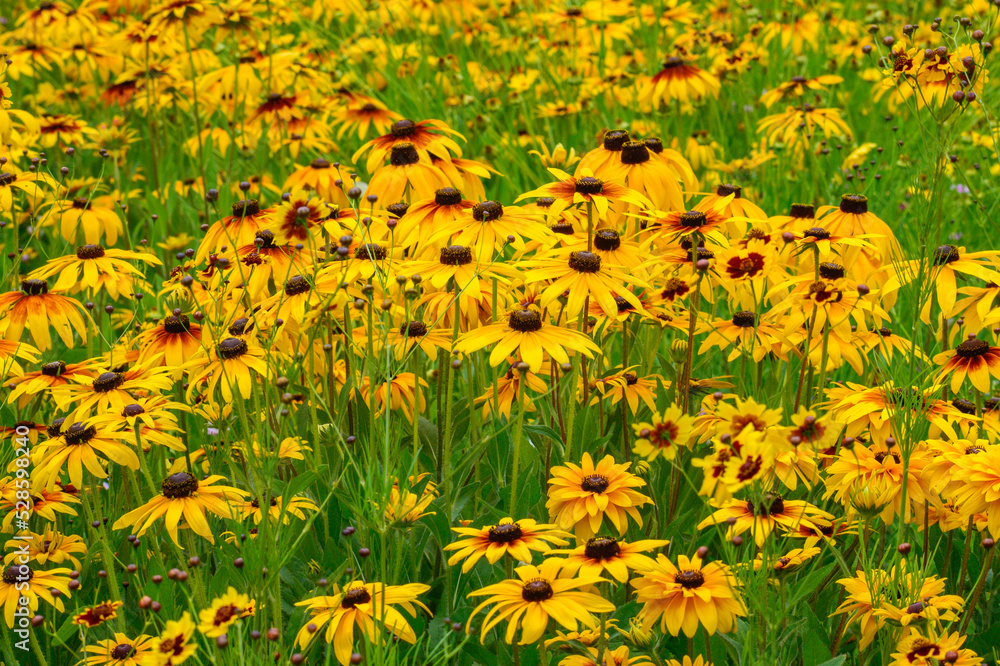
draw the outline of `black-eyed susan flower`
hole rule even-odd
[[[518,308],[509,313],[505,321],[481,327],[463,335],[454,346],[454,352],[471,353],[496,343],[489,359],[490,365],[495,366],[505,362],[510,355],[515,354],[535,372],[541,369],[546,354],[559,363],[570,363],[567,348],[591,358],[600,350],[589,337],[575,330],[547,323],[538,308]]]
[[[164,317],[162,321],[142,332],[136,339],[136,343],[140,350],[139,363],[141,364],[153,361],[172,368],[178,368],[191,359],[202,345],[204,332],[202,326],[185,315],[178,308],[177,312]]]
[[[209,607],[199,612],[198,630],[207,637],[217,637],[227,633],[232,625],[242,618],[254,616],[256,604],[248,595],[240,593],[230,585],[225,594],[214,599]]]
[[[99,204],[91,198],[80,196],[69,200],[58,201],[52,204],[52,212],[56,217],[55,222],[63,239],[70,243],[82,242],[88,244],[98,244],[103,236],[109,246],[114,246],[125,230],[122,221],[112,208]]]
[[[630,571],[643,571],[653,567],[655,563],[646,553],[670,544],[665,540],[643,540],[632,542],[621,541],[609,536],[595,536],[576,548],[568,551],[556,551],[566,556],[564,567],[568,574],[577,572],[582,576],[601,576],[606,572],[619,582],[624,583],[628,581]]]
[[[547,281],[549,283],[540,287],[539,306],[545,308],[569,291],[565,309],[571,317],[581,313],[588,298],[598,303],[607,317],[617,317],[619,309],[614,297],[621,297],[636,310],[642,311],[642,303],[628,287],[649,287],[645,281],[622,268],[606,264],[600,256],[590,251],[566,248],[550,251],[541,257],[525,261],[526,271],[524,277],[527,283]]]
[[[18,290],[0,294],[0,312],[6,325],[4,336],[10,340],[20,340],[26,326],[36,347],[41,351],[45,351],[53,347],[49,327],[54,328],[59,337],[68,348],[74,348],[74,334],[78,335],[82,341],[86,342],[88,335],[88,327],[82,305],[75,299],[49,292],[49,285],[46,280],[30,278],[22,281]]]
[[[510,518],[503,518],[495,525],[478,528],[463,527],[451,528],[457,534],[464,537],[444,547],[444,551],[457,551],[449,558],[448,563],[451,567],[463,561],[462,572],[467,574],[481,558],[485,558],[490,564],[494,564],[507,555],[520,562],[528,563],[532,562],[532,550],[544,554],[551,552],[551,545],[564,546],[569,543],[565,538],[572,537],[569,533],[556,529],[555,525],[538,523],[530,519],[523,519],[516,521]]]
[[[296,606],[303,606],[309,615],[309,623],[298,632],[294,644],[305,647],[319,631],[326,627],[325,640],[333,645],[335,657],[342,666],[346,666],[350,663],[355,641],[355,626],[363,632],[373,644],[383,640],[382,627],[399,639],[411,643],[416,643],[416,635],[400,608],[411,616],[415,616],[417,607],[430,614],[429,610],[417,597],[428,591],[430,586],[417,583],[389,586],[376,582],[353,581],[341,589],[335,587],[333,595],[317,597],[297,602]]]
[[[642,517],[637,509],[653,500],[634,489],[647,485],[645,481],[629,472],[630,463],[616,464],[612,455],[607,455],[595,465],[589,453],[584,453],[580,465],[571,462],[552,468],[546,505],[551,519],[562,529],[573,529],[578,539],[588,539],[598,533],[606,519],[619,535],[624,535],[627,529],[629,517],[642,527]]]
[[[105,460],[110,461],[136,471],[140,469],[140,462],[134,451],[121,441],[124,437],[92,420],[74,423],[61,430],[57,436],[40,444],[33,449],[35,483],[52,490],[60,476],[65,471],[71,483],[78,488],[83,488],[83,468],[98,478],[106,478]]]
[[[975,389],[983,393],[989,393],[991,384],[991,378],[1000,378],[1000,347],[996,347],[985,341],[971,335],[952,351],[939,354],[934,357],[934,362],[941,366],[938,377],[942,380],[950,375],[950,387],[953,392],[958,392],[967,378]]]
[[[161,492],[141,506],[121,516],[112,527],[116,530],[131,527],[136,529],[135,534],[141,537],[160,517],[165,517],[166,527],[174,543],[179,545],[178,531],[182,517],[188,528],[214,544],[214,536],[206,518],[209,513],[225,518],[236,519],[239,512],[238,504],[248,495],[245,491],[230,486],[214,485],[224,477],[210,476],[200,481],[188,472],[174,472],[161,483]]]
[[[634,190],[612,181],[606,181],[597,177],[588,169],[583,169],[574,176],[558,169],[550,168],[549,172],[559,180],[521,195],[516,199],[550,197],[567,205],[582,205],[593,206],[600,219],[604,219],[613,203],[619,201],[643,207],[652,207],[652,203],[644,196]]]
[[[750,530],[757,546],[761,547],[778,526],[793,530],[801,524],[816,525],[830,524],[834,516],[805,501],[784,499],[778,493],[768,492],[754,500],[743,500],[731,499],[709,517],[698,524],[698,530],[713,525],[728,525],[727,539]]]
[[[453,185],[442,170],[431,164],[429,159],[422,160],[413,142],[401,142],[391,146],[389,153],[389,164],[374,173],[369,183],[368,190],[369,196],[376,196],[379,200],[392,203],[406,199],[416,201],[433,196],[436,190]]]
[[[129,368],[117,368],[98,373],[89,383],[59,385],[53,389],[53,396],[58,406],[63,409],[73,406],[76,418],[92,414],[120,413],[130,404],[135,402],[138,392],[169,390],[173,385],[171,369],[166,367],[153,367],[154,362],[146,365],[136,364]]]
[[[6,162],[0,166],[0,211],[10,211],[13,205],[15,189],[28,199],[29,207],[33,208],[42,202],[45,194],[42,188],[49,189],[54,183],[49,176],[41,172],[22,171],[11,164]]]
[[[382,167],[393,146],[402,143],[412,143],[418,154],[424,159],[429,160],[429,153],[447,160],[452,156],[461,157],[463,151],[452,137],[465,138],[442,121],[433,119],[417,121],[402,118],[392,123],[388,132],[367,142],[358,149],[351,159],[356,165],[364,153],[369,154],[364,168],[372,174]]]
[[[686,197],[685,191],[692,192],[698,190],[698,181],[688,161],[679,152],[664,148],[660,139],[647,139],[643,141],[627,141],[618,153],[618,161],[613,159],[601,169],[600,176],[623,182],[627,187],[648,199],[649,205],[638,202],[626,202],[630,204],[624,211],[626,215],[639,212],[643,206],[657,210],[684,210]]]
[[[205,262],[211,254],[219,252],[225,247],[230,250],[252,244],[256,234],[269,224],[273,210],[262,209],[257,199],[242,199],[232,203],[232,214],[221,219],[210,226],[198,247],[195,261],[199,264]]]
[[[636,600],[643,605],[638,616],[645,630],[651,629],[658,620],[662,629],[676,637],[682,630],[687,637],[693,637],[699,626],[703,626],[707,634],[728,633],[735,628],[737,617],[747,615],[737,587],[737,581],[726,564],[717,561],[705,564],[698,554],[691,558],[680,554],[677,566],[661,553],[652,567],[645,570],[629,583],[636,589]]]
[[[710,96],[717,96],[722,84],[718,78],[682,57],[674,55],[667,58],[662,65],[662,69],[644,84],[640,92],[639,101],[654,108],[675,101],[684,103]]]
[[[701,324],[702,331],[708,332],[699,349],[699,353],[704,354],[714,348],[724,350],[731,347],[727,360],[731,362],[744,354],[759,363],[770,354],[783,359],[787,357],[787,350],[793,346],[786,336],[768,316],[762,317],[750,310],[739,310],[729,319],[722,319]]]
[[[65,534],[53,529],[48,529],[43,532],[37,533],[20,534],[14,539],[7,541],[5,546],[9,551],[4,558],[4,564],[10,564],[17,560],[25,553],[30,561],[36,561],[41,565],[71,563],[78,571],[82,565],[75,555],[86,555],[88,546],[80,536],[72,534]]]
[[[633,452],[651,462],[661,456],[667,461],[675,460],[679,447],[688,447],[693,442],[695,418],[686,414],[678,405],[674,404],[659,412],[654,410],[649,422],[632,423],[632,428],[636,437]]]
[[[607,580],[596,576],[571,576],[564,571],[564,561],[559,558],[548,558],[537,567],[528,565],[515,568],[516,578],[503,581],[472,592],[468,596],[484,596],[488,597],[473,610],[469,618],[469,622],[485,607],[493,605],[483,621],[481,643],[489,631],[502,621],[507,620],[507,627],[504,636],[505,643],[513,643],[517,630],[521,629],[520,645],[533,644],[542,638],[551,618],[555,618],[562,627],[575,630],[581,624],[592,629],[598,625],[598,619],[592,614],[613,612],[614,605],[597,594],[579,590]]]
[[[482,413],[484,419],[488,419],[490,415],[496,413],[510,418],[511,410],[516,401],[527,413],[537,411],[529,391],[538,394],[546,394],[548,387],[544,380],[537,374],[528,370],[519,369],[512,365],[505,374],[498,378],[496,396],[492,386],[486,388],[485,392],[475,398],[474,404],[483,404]]]
[[[265,494],[263,498],[253,498],[243,503],[239,508],[241,521],[252,517],[254,524],[260,524],[265,514],[274,523],[281,521],[285,524],[290,524],[290,515],[302,520],[306,519],[305,511],[318,511],[319,508],[314,501],[306,497],[298,496],[291,496],[287,501],[281,496],[269,496]]]
[[[351,174],[350,168],[338,163],[332,163],[321,157],[313,160],[310,164],[303,166],[296,165],[296,169],[292,172],[283,184],[283,190],[290,193],[301,190],[316,193],[321,200],[342,207],[347,207],[350,203],[345,193],[355,184]]]
[[[273,351],[266,352],[253,338],[226,337],[207,349],[203,348],[188,364],[190,376],[189,397],[202,383],[206,383],[206,393],[213,396],[218,389],[224,401],[230,402],[237,393],[244,398],[249,398],[253,390],[253,376],[267,378],[271,376],[271,369],[264,359],[267,354],[274,355]]]
[[[151,288],[144,278],[142,272],[128,261],[140,261],[150,265],[161,265],[161,261],[151,254],[125,251],[94,244],[79,246],[75,254],[48,260],[45,266],[31,273],[30,277],[43,280],[55,277],[56,281],[51,288],[57,291],[73,294],[86,290],[92,295],[104,289],[114,300],[121,295],[131,296],[135,292],[148,292]]]
[[[83,666],[142,666],[145,659],[154,648],[154,638],[144,634],[131,638],[123,633],[115,632],[112,639],[97,640],[94,644],[86,645],[84,658],[81,664]]]
[[[70,383],[85,383],[92,380],[95,369],[93,363],[89,361],[78,363],[66,363],[62,361],[51,361],[40,366],[39,370],[27,372],[9,380],[8,385],[12,387],[8,399],[9,404],[20,401],[22,407],[34,396],[55,387]],[[30,346],[20,344],[20,348],[31,349]],[[4,346],[5,341],[0,341],[0,349]]]
[[[56,568],[47,570],[21,563],[5,565],[0,583],[0,601],[3,605],[3,610],[6,623],[9,628],[14,628],[16,619],[15,612],[26,606],[33,615],[39,609],[39,599],[43,600],[61,612],[65,610],[63,599],[71,597],[69,585],[71,569],[65,568]],[[28,603],[22,604],[21,600],[26,598]]]

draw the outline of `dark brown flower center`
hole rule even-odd
[[[287,280],[284,287],[285,294],[288,296],[294,296],[308,292],[311,288],[307,279],[300,275],[296,275]]]
[[[398,219],[403,217],[408,210],[409,204],[402,202],[397,202],[386,207],[386,210],[392,215]]]
[[[844,194],[842,198],[840,205],[841,212],[849,214],[862,215],[868,212],[868,199],[862,195],[854,194]]]
[[[368,590],[364,587],[354,587],[345,592],[341,605],[345,609],[353,608],[358,605],[367,603],[371,601],[371,596]]]
[[[177,472],[167,477],[161,484],[161,492],[164,497],[172,499],[186,498],[191,496],[198,489],[199,484],[196,478],[188,472]]]
[[[472,262],[473,257],[472,248],[465,246],[453,245],[440,249],[439,263],[446,265],[450,265],[454,266],[461,265],[466,265]]]
[[[104,248],[99,245],[89,244],[91,245],[82,245],[76,249],[76,259],[99,259],[104,256]]]
[[[97,433],[96,427],[91,425],[89,426],[79,422],[74,424],[62,434],[67,445],[76,445],[85,444],[95,437]]]
[[[539,197],[535,202],[536,205],[541,208],[548,208],[552,206],[555,202],[555,197]]]
[[[698,211],[688,211],[680,215],[679,222],[681,226],[691,228],[696,228],[704,226],[707,222],[707,218],[704,212]]]
[[[554,593],[550,583],[546,580],[540,579],[534,579],[524,583],[522,591],[522,600],[530,602],[539,602],[544,601],[553,597]]]
[[[390,163],[392,166],[401,167],[415,164],[419,162],[419,156],[414,144],[410,142],[402,142],[392,146],[390,154]]]
[[[91,202],[88,198],[84,197],[78,197],[73,199],[72,208],[79,210],[89,210],[91,207]]]
[[[125,383],[126,379],[124,373],[116,372],[104,372],[94,379],[92,383],[93,389],[97,392],[109,392],[118,388]]]
[[[46,363],[41,366],[41,371],[43,375],[48,376],[57,377],[62,375],[66,368],[65,362],[61,361],[54,361],[52,362]]]
[[[756,504],[747,499],[748,508],[757,516],[761,516],[765,517],[773,515],[781,515],[784,511],[784,503],[782,498],[778,494],[769,492],[764,494],[760,502]]]
[[[12,585],[16,583],[30,581],[33,577],[33,571],[27,564],[15,564],[5,568],[3,574],[3,582]]]
[[[581,488],[583,491],[598,494],[602,494],[609,488],[609,481],[606,476],[598,474],[593,474],[583,478],[581,484]]]
[[[540,314],[534,310],[525,309],[511,312],[508,318],[508,324],[511,329],[520,332],[531,332],[540,330],[542,327],[542,319]]]
[[[576,180],[575,185],[575,192],[580,194],[593,195],[602,194],[604,185],[603,181],[594,177],[586,176]]]
[[[42,295],[48,293],[48,284],[46,280],[32,278],[21,281],[20,287],[22,292],[28,295]]]
[[[4,187],[16,182],[17,178],[15,175],[7,172],[0,172],[0,187]]]
[[[815,207],[810,204],[792,203],[790,211],[790,217],[798,219],[815,219]]]
[[[254,199],[246,199],[237,201],[232,204],[232,216],[237,218],[257,216],[260,212],[260,207],[258,201]]]
[[[705,581],[704,574],[699,570],[686,570],[680,571],[675,575],[675,582],[686,589],[694,589],[703,585]]]
[[[390,129],[391,134],[395,137],[405,137],[413,134],[417,128],[417,124],[408,119],[403,119],[393,123]]]
[[[131,644],[123,643],[115,646],[111,651],[110,655],[113,660],[123,661],[129,657],[134,652],[134,648]]]
[[[428,331],[426,324],[420,321],[411,321],[402,329],[404,333],[405,337],[411,338],[418,337],[422,337],[426,335]]]
[[[588,540],[584,549],[584,554],[586,558],[594,560],[604,560],[611,559],[618,556],[621,552],[621,548],[616,539],[609,537],[602,537],[598,536]]]
[[[806,230],[804,233],[804,238],[813,238],[819,240],[828,240],[831,236],[830,232],[823,228],[819,227],[813,227]]]
[[[736,200],[737,199],[741,198],[742,190],[741,186],[730,184],[719,184],[716,189],[716,194],[721,197],[726,197],[732,194]]]
[[[628,141],[623,146],[621,150],[621,162],[626,165],[634,165],[647,162],[651,159],[649,146],[643,141]]]
[[[555,233],[563,235],[571,235],[575,233],[573,226],[570,222],[566,221],[562,221],[555,224],[550,228]]]
[[[245,341],[237,338],[226,338],[218,344],[218,355],[221,359],[228,360],[237,358],[248,352],[248,346]]]
[[[327,169],[331,167],[331,163],[327,160],[323,158],[317,158],[311,162],[310,166],[314,169]]]
[[[941,245],[936,248],[933,257],[933,263],[938,266],[947,264],[956,261],[960,258],[960,253],[957,247],[953,245]]]
[[[846,274],[844,266],[831,262],[824,262],[819,265],[819,274],[823,279],[830,280],[834,280],[844,278]]]
[[[255,235],[254,244],[259,250],[268,249],[273,249],[276,247],[275,242],[275,234],[269,230],[266,229],[258,231]]]
[[[450,206],[460,204],[462,200],[462,194],[458,189],[451,187],[439,189],[435,191],[435,203],[440,206]]]
[[[475,220],[480,222],[498,220],[503,214],[503,206],[499,202],[493,201],[484,201],[474,205],[472,209],[472,215]]]
[[[644,140],[644,142],[647,148],[650,152],[658,154],[663,152],[664,147],[663,143],[660,138],[656,137],[649,137]]]
[[[65,420],[65,417],[60,417],[51,422],[46,428],[46,431],[49,438],[55,438],[61,436],[61,428]]]
[[[164,319],[163,328],[167,333],[176,334],[180,334],[188,332],[190,329],[190,319],[185,315],[169,315]]]
[[[509,523],[499,524],[490,528],[488,532],[488,539],[490,543],[511,543],[522,538],[523,533],[518,523]]]
[[[575,251],[570,254],[568,262],[569,267],[577,272],[586,273],[598,273],[601,269],[601,260],[600,256],[588,251]]]
[[[621,130],[612,130],[605,133],[603,139],[603,146],[605,150],[612,151],[621,151],[626,142],[628,142],[630,137],[627,131]]]
[[[957,398],[952,401],[951,405],[964,414],[971,415],[976,415],[976,404],[966,399]]]
[[[756,314],[751,311],[738,311],[733,315],[732,322],[734,325],[742,328],[751,328],[755,326],[756,322]]]
[[[131,404],[124,407],[122,415],[129,418],[133,418],[145,413],[145,409],[141,405],[137,404]]]
[[[387,249],[382,245],[373,243],[359,245],[355,251],[355,258],[362,260],[377,261],[383,261],[387,256]]]
[[[960,343],[956,349],[956,353],[959,357],[966,358],[975,358],[987,354],[990,350],[989,344],[985,341],[977,339],[970,339]]]
[[[610,229],[601,229],[595,233],[593,242],[596,249],[607,252],[617,250],[621,245],[621,240],[618,232]]]
[[[231,335],[236,336],[242,335],[252,328],[252,325],[250,319],[245,317],[240,317],[233,321],[228,330]]]

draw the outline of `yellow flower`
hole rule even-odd
[[[584,540],[593,537],[601,527],[606,517],[620,536],[625,534],[630,516],[641,528],[643,519],[637,509],[653,500],[633,489],[646,485],[645,481],[628,472],[631,463],[616,464],[612,456],[608,455],[595,465],[589,453],[584,453],[581,465],[571,463],[551,468],[547,505],[551,519],[562,529],[574,529],[578,539]]]
[[[580,623],[593,629],[599,623],[592,613],[608,613],[615,610],[615,606],[597,594],[578,590],[607,580],[596,576],[578,577],[567,576],[563,570],[564,562],[557,558],[550,558],[537,567],[531,565],[519,567],[514,571],[517,577],[471,592],[469,596],[489,596],[471,612],[469,623],[486,605],[495,604],[483,621],[481,643],[489,631],[504,619],[509,623],[503,639],[508,643],[513,643],[518,626],[522,629],[520,645],[535,643],[543,636],[551,617],[555,617],[561,626],[575,630]]]

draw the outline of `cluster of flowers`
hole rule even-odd
[[[0,597],[8,627],[25,598],[34,623],[67,640],[59,614],[91,587],[101,594],[69,614],[89,665],[175,666],[238,637],[277,639],[292,606],[282,592],[282,567],[252,584],[210,596],[197,554],[206,543],[254,557],[288,557],[342,494],[319,476],[339,461],[360,482],[377,472],[391,489],[384,497],[366,497],[379,521],[371,533],[411,532],[438,514],[459,538],[436,549],[441,577],[401,584],[400,570],[341,567],[344,584],[317,584],[293,600],[301,626],[289,648],[307,652],[323,637],[340,664],[359,663],[361,650],[420,641],[413,625],[433,610],[483,640],[537,646],[543,662],[557,645],[564,666],[661,664],[656,636],[713,637],[756,623],[748,580],[776,587],[818,559],[837,564],[811,583],[842,588],[831,647],[890,645],[894,666],[983,663],[966,642],[990,574],[1000,523],[1000,401],[988,395],[1000,371],[1000,251],[968,251],[955,240],[918,255],[861,193],[766,211],[733,177],[778,156],[800,167],[825,151],[826,140],[853,134],[837,108],[810,105],[844,80],[839,76],[796,77],[765,92],[759,103],[787,109],[759,120],[751,157],[728,163],[708,134],[662,138],[651,120],[601,132],[598,145],[581,153],[507,136],[510,151],[534,151],[549,170],[548,182],[500,201],[486,196],[501,171],[470,156],[463,126],[436,119],[411,119],[391,110],[390,61],[403,77],[419,66],[390,58],[375,40],[357,39],[331,60],[321,44],[284,44],[272,27],[296,23],[293,2],[119,1],[25,9],[0,36],[7,52],[0,88],[0,225],[9,254],[0,277],[0,368],[8,438],[30,431],[31,523],[16,521],[20,487],[12,462],[0,482],[6,550]],[[690,111],[778,44],[800,55],[821,28],[818,13],[711,37],[688,4],[591,3],[526,15],[512,3],[317,3],[305,13],[319,25],[392,25],[397,8],[429,31],[450,25],[455,42],[483,40],[505,54],[525,45],[478,28],[516,18],[521,38],[543,24],[549,36],[536,49],[561,52],[570,34],[575,63],[545,74],[527,65],[515,74],[434,55],[435,77],[450,109],[469,105],[452,78],[464,69],[480,92],[506,88],[508,102],[561,90],[549,78],[583,79],[574,99],[540,104],[535,116],[567,116],[600,107]],[[988,41],[926,49],[941,21],[879,42],[869,75],[888,108],[967,109],[984,95]],[[163,621],[150,595],[129,605],[123,573],[153,591],[173,556],[192,567],[193,592]],[[658,72],[637,74],[638,52],[610,49],[620,75],[605,76],[607,46],[630,42],[647,19],[665,28],[673,48]],[[829,57],[842,65],[876,51],[859,21],[831,18],[845,37]],[[483,442],[503,441],[503,484],[492,498],[480,498]],[[142,133],[121,116],[97,125],[65,110],[83,98],[143,116]],[[951,585],[929,565],[931,533],[948,543],[942,571],[950,572],[954,535],[965,543],[959,575]],[[288,158],[289,168],[242,181],[231,175],[259,149]],[[169,145],[201,170],[198,178],[172,179],[163,153]],[[164,227],[155,209],[170,217],[166,264],[141,237]],[[526,507],[517,489],[548,479],[545,506]],[[687,512],[694,513],[683,539],[656,539]],[[79,175],[84,150],[99,151],[101,175]],[[632,592],[638,609],[625,625],[612,615]],[[56,89],[44,78],[60,66],[78,85]],[[878,147],[864,143],[847,158],[848,172]],[[984,552],[981,571],[968,570],[972,542]],[[342,59],[358,61],[356,71],[331,77]],[[708,664],[690,650],[671,665]],[[922,564],[907,537],[923,533]],[[358,90],[386,90],[385,105]],[[496,516],[480,509],[487,500],[505,508]],[[182,584],[190,574],[173,568],[167,577]],[[8,81],[32,91],[15,99]],[[189,115],[194,129],[169,127]],[[902,542],[886,549],[889,528]]]

